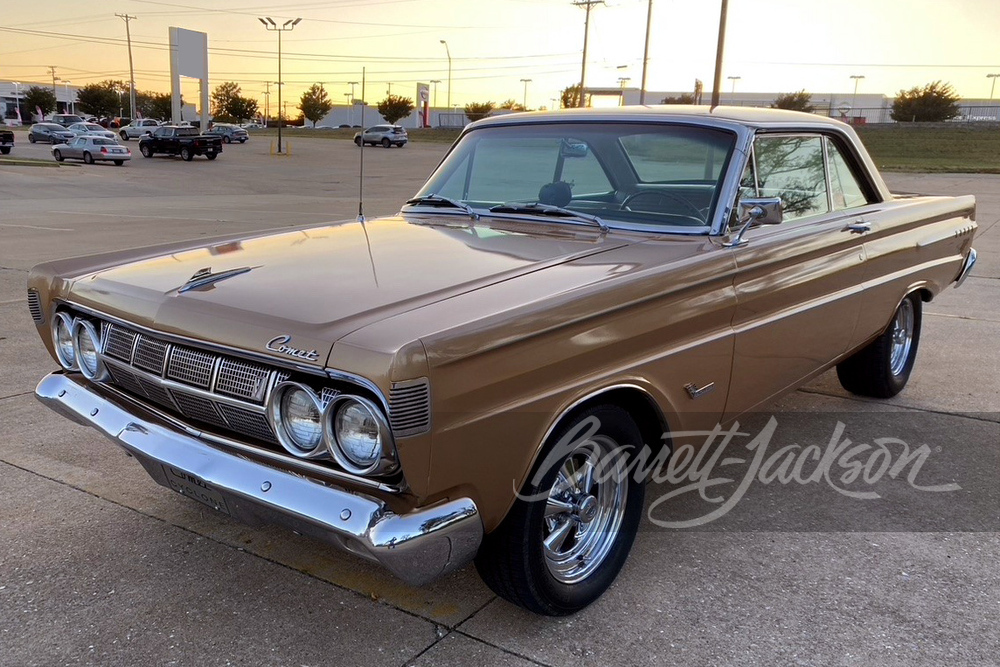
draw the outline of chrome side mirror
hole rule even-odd
[[[745,233],[750,229],[766,225],[780,225],[783,219],[782,208],[782,202],[780,198],[774,197],[772,198],[743,198],[738,203],[740,228],[735,238],[723,244],[726,247],[736,247],[746,244]]]

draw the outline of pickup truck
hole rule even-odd
[[[214,160],[222,150],[222,140],[217,136],[202,135],[197,128],[168,125],[156,128],[151,135],[144,136],[140,139],[139,148],[141,154],[148,158],[157,153],[175,155],[179,155],[186,161],[191,161],[195,155],[204,155],[210,160]]]
[[[131,139],[138,139],[153,132],[156,128],[160,126],[159,122],[153,119],[137,119],[126,125],[120,128],[119,135],[123,141],[127,141]]]
[[[0,127],[0,154],[6,155],[9,154],[14,145],[14,136],[13,132],[6,128]]]

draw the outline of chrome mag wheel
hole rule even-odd
[[[913,304],[910,299],[904,299],[897,312],[892,325],[890,360],[890,370],[895,377],[902,374],[907,365],[913,338],[915,318]]]
[[[551,575],[562,584],[573,584],[584,580],[600,567],[611,550],[619,533],[625,512],[628,495],[628,485],[618,444],[607,435],[598,435],[584,443],[565,459],[550,490],[545,510],[543,533],[543,545],[546,565]]]

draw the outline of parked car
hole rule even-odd
[[[224,143],[238,142],[242,144],[249,140],[249,135],[247,130],[235,125],[223,123],[216,123],[205,133],[209,135],[216,135],[220,137]]]
[[[69,159],[79,159],[88,164],[92,164],[99,161],[112,162],[117,166],[122,166],[124,162],[131,159],[131,154],[128,148],[120,145],[114,138],[89,135],[82,135],[74,138],[66,143],[54,145],[51,149],[54,159],[59,162]]]
[[[90,135],[116,140],[117,135],[113,132],[104,128],[96,123],[83,122],[74,124],[66,128],[75,135],[73,136]]]
[[[4,127],[0,126],[0,154],[6,155],[9,154],[14,146],[15,140],[14,133],[10,130]]]
[[[361,146],[363,144],[380,145],[385,148],[389,148],[394,145],[401,148],[408,142],[408,136],[405,129],[400,126],[392,125],[377,125],[355,134],[354,141],[356,145]]]
[[[67,128],[55,123],[43,122],[45,123],[36,123],[31,126],[29,130],[28,137],[29,143],[46,142],[54,144],[59,143],[63,143],[74,138],[76,135]]]
[[[72,125],[77,123],[84,122],[84,120],[81,116],[74,114],[54,114],[49,121],[67,128]]]
[[[160,122],[153,119],[136,119],[119,130],[118,134],[124,142],[133,139],[138,139],[153,132],[156,128],[160,126]]]
[[[152,134],[144,136],[140,139],[139,145],[140,153],[148,159],[156,154],[178,155],[186,161],[191,161],[195,155],[203,155],[213,161],[222,151],[222,140],[216,135],[202,135],[197,128],[182,126],[164,125],[155,129]]]
[[[220,255],[200,240],[40,264],[30,272],[28,302],[38,333],[60,369],[41,380],[35,394],[48,406],[105,434],[138,460],[154,480],[224,515],[279,524],[380,563],[410,583],[422,583],[474,561],[485,582],[500,596],[540,614],[571,614],[602,595],[624,564],[643,513],[644,479],[627,468],[686,442],[666,434],[710,432],[835,366],[842,385],[855,394],[887,398],[904,389],[917,356],[923,303],[966,278],[976,260],[974,197],[892,196],[851,126],[825,117],[771,109],[679,106],[577,110],[491,118],[469,125],[420,191],[393,217],[227,237],[222,243],[240,250]]]

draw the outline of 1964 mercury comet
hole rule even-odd
[[[46,405],[105,434],[137,459],[156,481],[235,518],[281,524],[381,563],[405,581],[420,584],[474,561],[496,593],[539,614],[570,614],[595,600],[612,583],[628,555],[642,512],[644,485],[636,475],[597,475],[600,465],[623,466],[642,445],[671,447],[663,433],[704,429],[732,420],[834,366],[846,389],[866,396],[891,397],[906,385],[918,348],[922,303],[965,278],[974,263],[974,198],[892,196],[851,128],[830,119],[784,111],[725,108],[659,107],[510,115],[478,122],[466,130],[419,193],[396,216],[97,255],[38,265],[29,277],[28,301],[41,338],[62,369],[43,378],[36,393]],[[583,423],[599,425],[587,438],[566,438]]]

